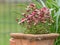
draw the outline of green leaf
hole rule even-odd
[[[32,0],[32,2],[36,4],[36,5],[39,10],[42,6],[40,3],[35,0]]]

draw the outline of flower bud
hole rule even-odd
[[[48,25],[51,25],[51,23],[48,23]]]
[[[22,15],[27,15],[24,13],[22,13]]]
[[[53,22],[55,21],[51,20],[52,23],[55,23]]]

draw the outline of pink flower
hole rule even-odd
[[[40,11],[46,13],[46,15],[49,11],[50,10],[46,7],[44,7],[40,9]]]
[[[27,18],[28,19],[32,17],[34,15],[28,15]]]
[[[21,14],[25,17],[26,17],[28,16],[24,13]]]
[[[35,7],[35,4],[31,3],[30,6]]]
[[[32,15],[36,15],[36,12],[33,11],[31,14]]]
[[[27,12],[30,12],[30,10],[27,10]]]
[[[26,7],[28,8],[26,8],[27,12],[30,12],[30,8]]]
[[[44,7],[40,9],[43,13],[44,10],[44,13],[47,9],[48,8]]]
[[[40,16],[41,18],[45,16],[41,14]]]
[[[20,24],[26,21],[27,19],[26,18],[22,18],[20,22],[17,23]]]

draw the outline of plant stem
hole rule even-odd
[[[58,31],[58,24],[59,14],[56,18],[56,34]]]
[[[44,7],[46,7],[43,1],[41,0],[39,0],[43,6]]]

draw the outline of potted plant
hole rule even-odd
[[[39,9],[37,8],[35,4],[31,3],[28,7],[27,5],[26,12],[22,14],[23,16],[22,20],[21,18],[19,22],[19,19],[17,19],[15,20],[19,23],[18,24],[22,25],[22,24],[26,27],[26,31],[25,29],[24,33],[11,33],[11,37],[12,37],[10,40],[10,45],[54,45],[54,40],[60,35],[56,33],[51,33],[50,31],[50,27],[51,27],[53,23],[54,25],[54,20],[51,15],[50,13],[51,13],[50,9],[45,6]]]

